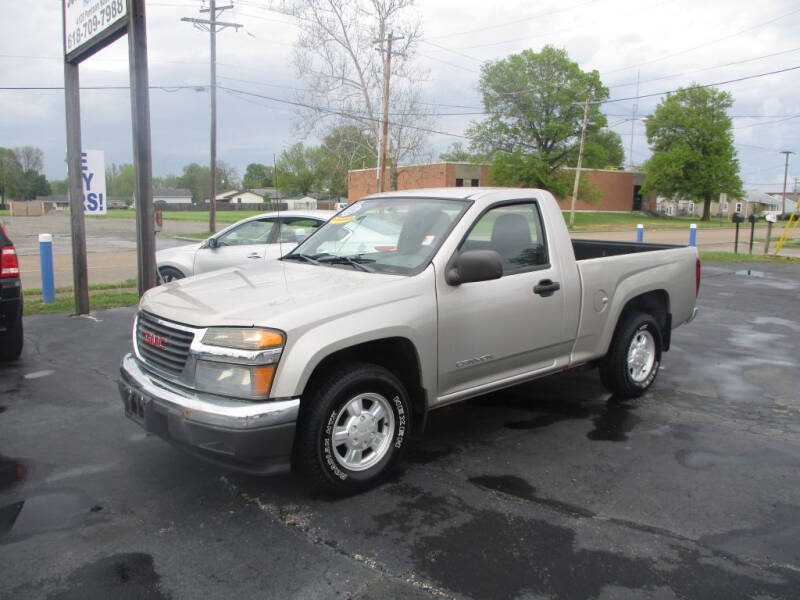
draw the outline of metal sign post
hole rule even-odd
[[[68,186],[70,201],[73,257],[73,278],[76,314],[87,314],[89,310],[88,277],[82,180],[79,63],[127,33],[129,38],[130,74],[133,123],[135,193],[137,208],[138,286],[140,295],[155,284],[155,249],[153,228],[152,182],[147,55],[144,0],[62,0],[65,94],[67,142]]]

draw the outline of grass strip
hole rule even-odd
[[[739,253],[715,251],[701,251],[699,252],[701,261],[716,262],[758,262],[781,263],[800,263],[800,258],[796,257],[778,256],[772,255]]]

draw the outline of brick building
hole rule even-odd
[[[595,169],[582,169],[581,178],[590,182],[598,192],[598,198],[594,203],[579,199],[575,209],[582,210],[630,211],[632,210],[655,211],[655,198],[643,198],[638,192],[643,184],[645,175],[641,172]],[[445,162],[439,163],[404,166],[398,167],[396,190],[444,187],[468,187],[491,186],[488,166],[469,163],[456,163]],[[351,170],[348,174],[348,202],[352,203],[363,197],[376,192],[376,169]],[[568,209],[570,205],[569,198],[557,198],[562,209]],[[574,175],[575,168],[567,170]]]

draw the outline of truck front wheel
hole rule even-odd
[[[345,370],[330,376],[319,385],[313,385],[301,414],[296,440],[296,464],[316,487],[335,493],[346,494],[358,493],[379,483],[391,470],[406,448],[411,425],[411,412],[407,392],[399,379],[386,369],[380,366],[363,363],[350,366]]]
[[[651,315],[640,312],[632,312],[623,316],[615,333],[609,352],[599,365],[602,384],[611,392],[621,398],[632,398],[640,396],[648,389],[655,379],[660,366],[662,347],[662,337],[658,324]]]

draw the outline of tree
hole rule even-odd
[[[656,108],[653,115],[649,116],[646,122],[646,132],[653,154],[645,166],[646,180],[641,193],[657,192],[662,195],[689,198],[702,198],[704,205],[703,220],[711,220],[710,202],[722,192],[738,197],[743,194],[738,161],[733,143],[732,121],[727,112],[733,105],[733,97],[727,92],[694,84],[667,96]]]
[[[126,164],[118,165],[114,163],[106,167],[106,188],[107,196],[112,197],[120,197],[132,199],[135,192],[135,172],[132,164]]]
[[[467,131],[473,150],[487,155],[493,162],[492,179],[501,184],[521,184],[550,189],[563,197],[565,192],[556,173],[562,167],[571,165],[570,158],[575,155],[583,120],[583,104],[588,97],[590,102],[586,136],[595,136],[606,123],[606,119],[599,109],[599,102],[608,98],[608,90],[602,85],[598,71],[584,72],[568,56],[565,50],[546,45],[539,53],[528,49],[503,59],[486,63],[482,66],[479,87],[488,116],[484,121],[472,124]],[[516,173],[523,173],[521,181]]]
[[[470,151],[466,148],[464,148],[462,142],[453,142],[446,150],[439,155],[439,160],[446,162],[464,162],[479,163],[485,161],[485,157],[479,154]]]
[[[39,173],[43,170],[43,152],[41,149],[29,145],[14,149],[18,161],[24,173],[32,172]]]
[[[0,197],[4,203],[12,198],[21,197],[23,193],[22,184],[22,178],[23,172],[16,155],[14,151],[10,149],[0,147]]]
[[[250,189],[268,187],[273,187],[273,167],[267,165],[256,163],[251,163],[247,165],[245,174],[241,183],[245,189]]]
[[[209,194],[209,178],[210,168],[196,163],[191,163],[183,167],[183,173],[178,180],[179,187],[188,189],[191,193],[193,203],[199,203],[208,200]],[[218,192],[229,189],[238,188],[239,184],[238,175],[235,168],[222,161],[217,161],[216,180],[215,182]]]
[[[620,167],[624,165],[625,154],[620,135],[614,131],[607,129],[603,129],[594,132],[586,137],[584,150],[583,167],[602,169]],[[569,160],[568,165],[577,164],[577,148],[574,154],[574,160]]]
[[[46,175],[30,170],[23,174],[23,181],[24,197],[26,200],[30,200],[34,199],[38,196],[46,196],[51,194],[51,188],[45,176]]]
[[[32,146],[24,146],[13,150],[21,171],[21,177],[18,182],[21,187],[21,196],[27,200],[33,199],[38,195],[50,195],[50,187],[45,177],[41,172],[43,169],[43,150]]]
[[[377,153],[368,129],[357,125],[341,125],[331,129],[325,137],[321,149],[322,155],[321,170],[321,184],[331,198],[339,198],[348,196],[347,178],[349,170],[367,168],[374,168],[377,164]]]
[[[67,178],[63,179],[54,180],[50,182],[51,193],[54,195],[59,195],[64,196],[68,194],[68,183]]]
[[[320,190],[320,185],[323,157],[323,153],[320,148],[305,148],[302,143],[298,142],[288,149],[282,152],[276,166],[276,178],[278,187],[284,196],[305,196]]]
[[[370,137],[370,147],[377,148],[380,131],[385,53],[375,52],[376,40],[384,40],[391,31],[396,39],[391,63],[390,114],[387,161],[391,177],[395,176],[397,164],[417,159],[423,155],[431,123],[431,111],[421,109],[421,88],[428,75],[411,64],[421,32],[419,17],[410,10],[414,0],[289,0],[280,10],[296,18],[300,33],[295,45],[294,65],[307,90],[302,98],[305,108],[300,109],[301,127],[305,132],[330,130],[332,125],[356,125]]]

